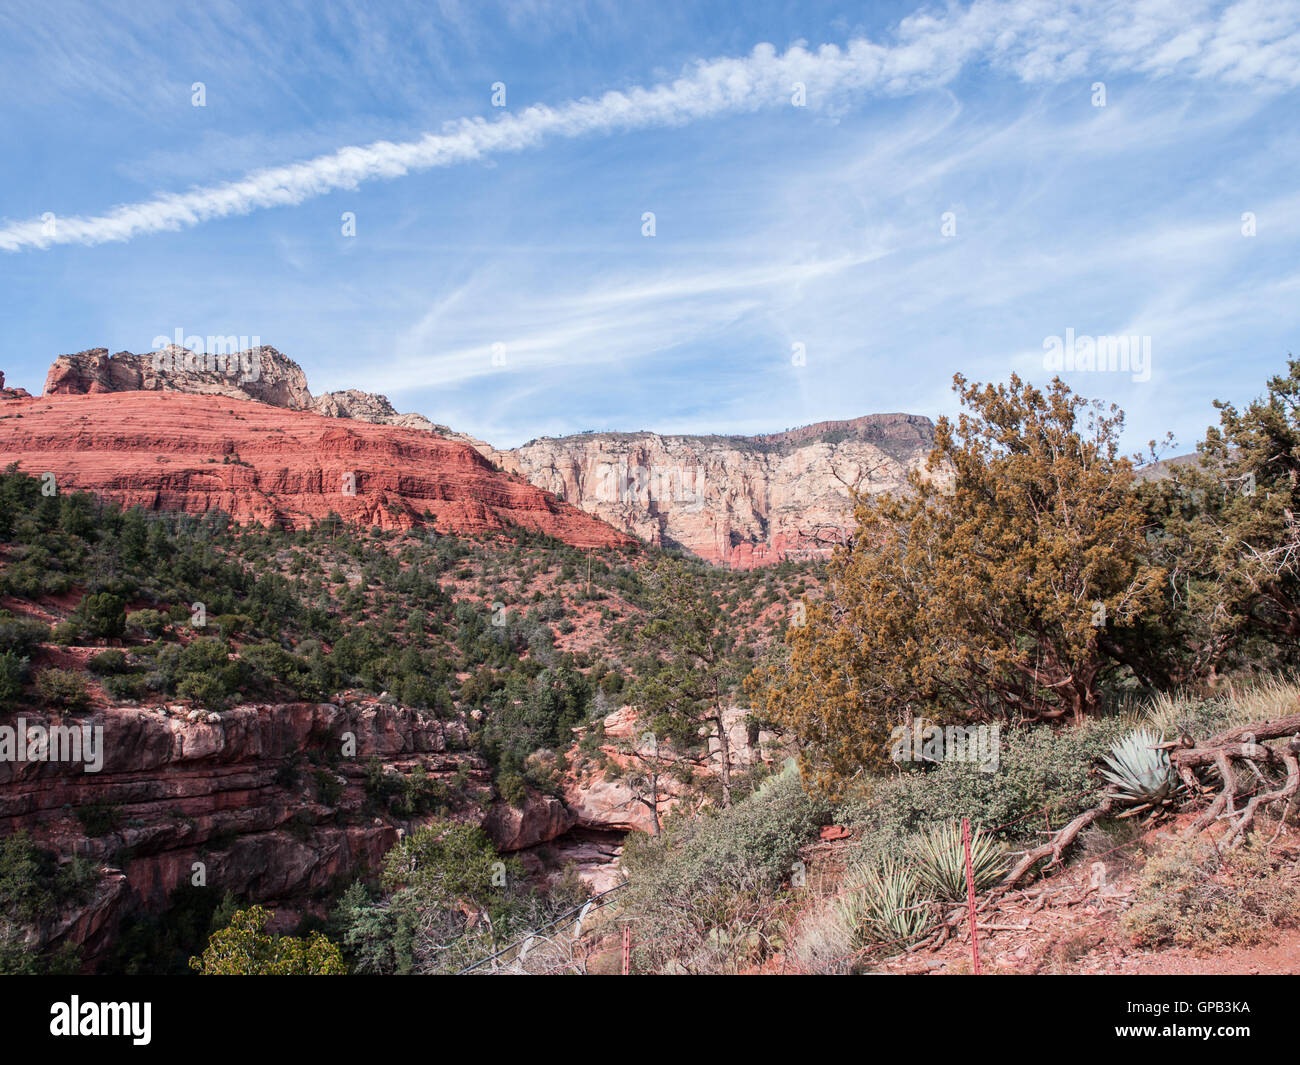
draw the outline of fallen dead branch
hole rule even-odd
[[[1281,802],[1283,817],[1300,791],[1300,713],[1283,718],[1231,729],[1198,743],[1189,737],[1167,745],[1171,764],[1194,801],[1218,788],[1216,796],[1204,812],[1189,826],[1188,834],[1199,832],[1224,819],[1230,822],[1225,839],[1226,846],[1234,847],[1244,839],[1262,809]],[[1075,817],[1043,844],[1027,851],[993,891],[999,895],[1012,889],[1045,858],[1051,859],[1043,869],[1051,869],[1062,864],[1062,855],[1084,829],[1100,818],[1112,814],[1120,818],[1160,810],[1149,805],[1121,810],[1122,800],[1109,789],[1097,806]],[[1236,766],[1243,765],[1252,772],[1252,788],[1243,792]],[[1274,787],[1266,770],[1280,767],[1285,770],[1285,779]],[[1198,770],[1217,769],[1218,781],[1210,783],[1199,778]],[[1277,748],[1266,746],[1266,741],[1290,736],[1288,744]],[[1246,799],[1244,807],[1237,807],[1241,799]]]

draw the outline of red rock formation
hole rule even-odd
[[[282,908],[286,919],[309,904],[310,897],[366,870],[375,871],[398,836],[399,822],[366,809],[365,777],[370,760],[377,757],[389,772],[408,774],[419,766],[431,779],[450,781],[464,765],[471,783],[463,816],[479,818],[475,794],[489,793],[491,776],[482,758],[467,751],[468,731],[463,722],[360,699],[348,705],[304,704],[245,706],[218,715],[175,708],[111,708],[61,724],[102,728],[103,768],[90,773],[81,762],[0,761],[0,835],[26,828],[41,845],[95,861],[103,872],[94,893],[50,931],[47,945],[80,944],[92,969],[133,913],[162,910],[172,889],[192,882],[196,862],[201,862],[207,886]],[[110,832],[92,838],[74,811],[89,806],[110,807],[118,816]],[[334,795],[323,792],[307,755],[319,758],[338,785]],[[22,714],[24,730],[51,724],[48,715],[32,710]],[[344,738],[355,736],[355,751],[348,758]]]
[[[489,810],[483,826],[499,850],[506,852],[520,850],[557,838],[570,830],[576,824],[577,818],[559,799],[529,790],[522,808],[512,807],[503,801],[496,804]]]
[[[643,791],[639,798],[627,780],[628,774],[643,774],[655,768],[657,760],[638,756],[645,753],[639,738],[644,732],[635,707],[627,705],[603,718],[604,743],[600,747],[604,757],[604,767],[588,761],[579,743],[586,726],[573,730],[578,739],[566,756],[570,769],[564,780],[564,799],[579,829],[653,832],[655,819]],[[723,710],[723,719],[727,732],[733,773],[751,768],[761,763],[773,769],[795,752],[786,740],[765,730],[752,737],[749,730],[750,709],[733,707]],[[660,821],[684,799],[694,799],[699,795],[671,772],[674,762],[686,763],[688,759],[673,752],[671,743],[666,742],[660,747],[658,805]],[[721,767],[721,747],[714,733],[708,735],[708,757],[694,765],[696,772],[715,776]]]
[[[651,433],[594,433],[533,441],[508,452],[481,447],[494,463],[592,514],[655,545],[684,547],[707,561],[740,569],[769,565],[788,559],[829,557],[833,544],[844,541],[854,527],[850,492],[857,488],[869,494],[902,492],[909,473],[923,466],[933,443],[933,425],[925,418],[902,414],[887,414],[819,424],[767,436],[663,436]]]
[[[632,538],[524,481],[501,473],[471,446],[422,430],[335,419],[222,396],[137,391],[12,399],[0,409],[0,466],[16,461],[28,474],[54,473],[60,489],[90,489],[125,505],[200,513],[219,508],[240,521],[301,528],[333,511],[349,521],[391,529],[421,525],[430,511],[436,530],[475,534],[521,526],[581,547],[608,547],[631,544]]]
[[[171,391],[254,400],[292,410],[310,410],[314,402],[299,364],[268,345],[235,352],[230,346],[211,354],[201,354],[170,345],[155,352],[135,354],[126,351],[111,355],[103,348],[58,356],[48,372],[43,395],[76,395],[131,391]]]
[[[432,422],[418,414],[399,414],[385,396],[349,389],[312,397],[300,365],[267,345],[228,356],[208,356],[170,346],[156,353],[109,355],[106,348],[59,356],[48,373],[45,394],[87,394],[138,390],[220,395],[296,410],[312,410],[332,418],[425,430],[469,445],[494,464],[607,523],[655,545],[684,547],[709,562],[741,569],[771,565],[786,559],[823,558],[852,531],[851,488],[873,493],[901,491],[908,473],[922,465],[933,443],[933,426],[927,418],[904,414],[878,414],[751,437],[706,435],[666,436],[650,433],[587,433],[555,439],[543,438],[506,452]],[[205,338],[227,352],[236,337]]]
[[[9,388],[5,387],[5,376],[3,372],[0,372],[0,400],[4,400],[20,398],[30,398],[30,394],[27,390],[20,388]]]

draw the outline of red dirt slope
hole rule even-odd
[[[0,405],[0,467],[15,462],[28,474],[54,473],[60,490],[93,490],[122,504],[198,513],[220,508],[239,521],[298,528],[333,511],[352,522],[397,529],[420,525],[426,509],[432,513],[437,531],[476,534],[519,526],[551,535],[579,548],[633,544],[633,538],[522,480],[498,471],[471,446],[425,431],[321,416],[223,397],[160,392],[117,393],[5,399]],[[355,494],[347,494],[349,473],[354,478]]]

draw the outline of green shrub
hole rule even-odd
[[[9,651],[21,656],[26,656],[40,644],[50,638],[50,627],[35,619],[0,617],[0,651]]]
[[[116,806],[102,803],[94,803],[77,807],[75,813],[89,837],[99,837],[107,835],[116,830],[120,821],[120,811]]]
[[[119,637],[124,633],[126,621],[125,604],[121,597],[110,593],[101,592],[89,595],[81,603],[77,612],[82,619],[83,627],[92,637],[102,639]]]
[[[849,874],[839,908],[840,917],[850,930],[854,946],[859,947],[875,944],[903,944],[921,936],[933,923],[934,909],[914,869],[885,854]]]
[[[301,658],[286,651],[278,644],[270,642],[245,646],[240,653],[240,659],[249,669],[248,683],[259,692],[269,695],[274,694],[278,688],[286,688],[295,698],[308,684],[307,665]]]
[[[956,822],[949,822],[928,829],[917,836],[909,852],[909,858],[914,863],[920,883],[932,897],[949,903],[967,898],[967,883],[964,840],[961,826]],[[971,876],[975,892],[980,893],[996,884],[1007,871],[1004,849],[983,831],[976,829],[970,834]]]
[[[525,804],[527,797],[527,786],[525,780],[520,774],[513,772],[503,772],[498,777],[496,782],[498,791],[504,801],[512,807],[521,808]]]
[[[225,708],[230,702],[230,694],[221,677],[208,674],[194,674],[183,677],[176,687],[177,694],[182,698],[189,699],[200,707],[217,710]]]
[[[228,651],[224,641],[209,637],[200,637],[187,644],[181,652],[178,664],[178,671],[183,674],[199,674],[217,671],[228,665]]]
[[[1131,908],[1122,917],[1122,927],[1137,945],[1151,948],[1170,944],[1203,952],[1273,941],[1277,928],[1295,928],[1300,920],[1300,880],[1292,862],[1279,853],[1273,855],[1265,842],[1252,838],[1248,844],[1222,855],[1213,846],[1195,841],[1173,841],[1153,853],[1142,870]]]
[[[26,683],[28,671],[28,659],[10,651],[0,651],[0,709],[9,709],[16,706]]]
[[[139,674],[122,674],[105,677],[103,681],[104,690],[113,700],[121,702],[134,702],[142,698],[149,691],[147,677]]]
[[[632,835],[626,842],[623,863],[631,881],[619,901],[638,922],[638,970],[672,967],[694,972],[731,971],[753,956],[777,932],[772,906],[775,896],[793,874],[801,846],[813,837],[829,811],[805,793],[797,773],[790,769],[771,779],[741,803],[728,810],[676,827],[660,838]]]
[[[125,618],[127,630],[154,638],[160,636],[166,629],[170,622],[169,616],[155,609],[145,609],[129,613]]]
[[[317,801],[328,806],[335,806],[344,792],[344,786],[334,773],[324,769],[317,769],[314,774],[314,778]]]
[[[90,671],[99,675],[104,676],[125,673],[129,667],[125,653],[117,649],[111,649],[100,653],[91,658],[88,664]]]
[[[1115,717],[1068,728],[1032,727],[1002,730],[999,764],[995,772],[985,772],[973,762],[943,761],[930,769],[902,773],[895,777],[871,779],[865,795],[843,803],[837,818],[853,826],[858,840],[855,859],[863,863],[896,848],[925,829],[969,817],[973,825],[1009,843],[1039,842],[1046,809],[1055,825],[1095,805],[1102,785],[1090,772],[1115,738],[1126,730],[1124,722]]]
[[[54,668],[49,668],[38,672],[36,679],[37,694],[51,707],[73,711],[83,709],[89,704],[89,697],[84,677],[79,672]]]
[[[84,898],[97,875],[94,865],[80,857],[61,864],[53,852],[36,846],[26,830],[0,838],[0,975],[74,974],[80,966],[76,948],[47,949],[51,930],[65,904]]]

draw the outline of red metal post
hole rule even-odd
[[[631,934],[630,925],[625,925],[623,930],[622,951],[622,975],[630,975],[630,956]]]
[[[963,817],[962,824],[968,903],[969,924],[971,943],[973,970],[974,975],[980,975],[981,971],[976,924],[976,909],[971,852],[971,837],[968,817]]]

